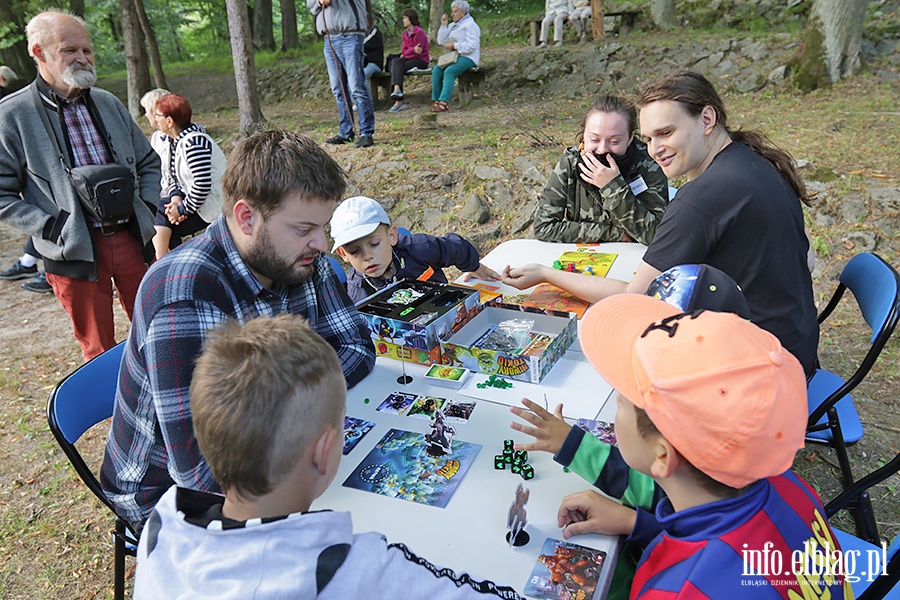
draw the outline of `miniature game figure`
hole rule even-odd
[[[455,429],[448,423],[442,410],[438,408],[434,410],[434,419],[431,426],[431,432],[425,435],[425,440],[428,444],[427,453],[433,456],[440,456],[451,453],[452,447],[452,438],[455,433]]]
[[[509,530],[506,538],[510,545],[517,547],[527,544],[530,539],[529,534],[523,530],[527,522],[527,515],[525,507],[530,495],[530,490],[523,487],[523,483],[519,483],[516,489],[515,495],[515,499],[511,505],[508,513],[507,526]]]

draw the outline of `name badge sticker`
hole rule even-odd
[[[637,179],[629,183],[632,191],[635,195],[637,195],[648,189],[648,186],[641,175]]]

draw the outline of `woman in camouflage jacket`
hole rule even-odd
[[[668,181],[660,166],[649,157],[645,145],[635,138],[636,110],[630,102],[614,96],[603,96],[587,111],[582,126],[582,140],[578,148],[567,148],[554,170],[542,194],[534,215],[533,231],[538,240],[577,243],[632,241],[649,244],[668,204]]]

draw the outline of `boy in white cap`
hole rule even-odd
[[[499,281],[500,275],[480,262],[479,253],[473,245],[457,234],[450,233],[443,237],[420,234],[399,233],[382,206],[376,201],[368,197],[356,196],[343,201],[334,212],[330,222],[335,252],[352,266],[347,280],[347,292],[353,302],[358,303],[394,281],[409,279],[446,283],[447,279],[442,269],[453,265],[466,273],[466,279],[474,278],[491,281]]]
[[[628,534],[628,543],[643,549],[631,589],[630,598],[711,598],[748,599],[826,597],[838,600],[852,597],[848,579],[834,561],[840,550],[815,491],[790,469],[797,450],[803,446],[807,412],[805,375],[799,361],[771,334],[737,315],[703,310],[684,312],[660,300],[643,295],[621,294],[600,301],[583,316],[581,335],[582,349],[589,361],[617,392],[616,432],[619,451],[629,467],[650,476],[666,493],[654,512],[630,509],[591,490],[565,497],[558,513],[564,537],[585,533]]]

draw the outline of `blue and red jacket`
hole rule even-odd
[[[806,482],[790,470],[781,475],[756,482],[743,495],[675,512],[668,497],[659,501],[655,516],[639,508],[636,526],[627,541],[644,547],[631,590],[631,599],[652,600],[701,599],[756,600],[829,598],[833,600],[853,599],[850,586],[838,569],[816,575],[809,565],[799,569],[794,568],[795,551],[806,551],[821,561],[826,546],[833,555],[839,547],[816,494]]]

